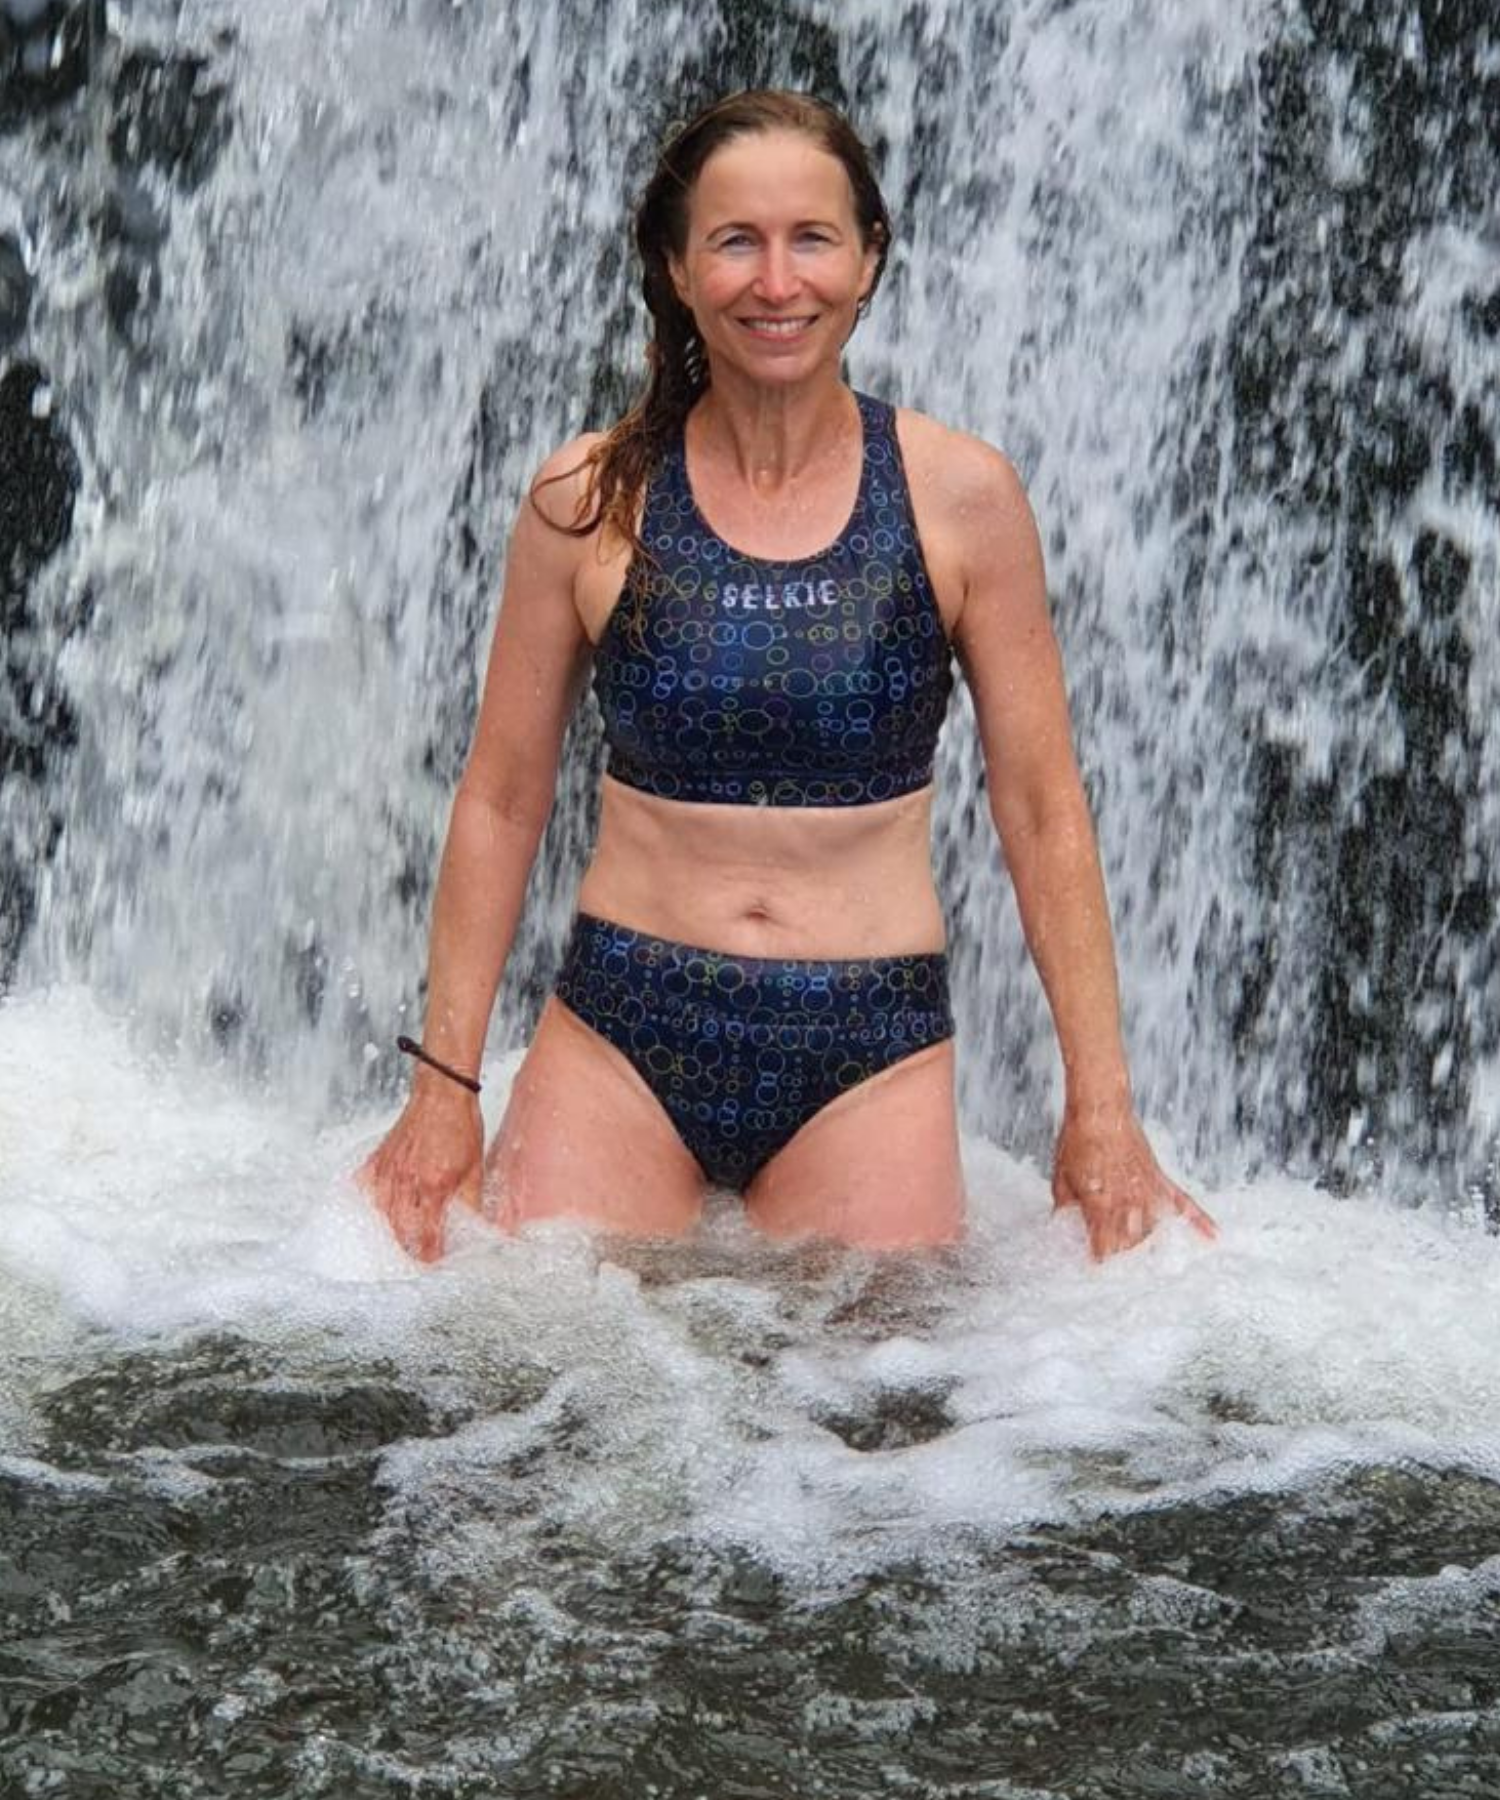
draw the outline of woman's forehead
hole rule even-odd
[[[706,161],[692,189],[691,205],[695,220],[725,213],[840,212],[852,210],[852,193],[847,172],[837,157],[806,135],[788,130],[738,136],[716,150]]]

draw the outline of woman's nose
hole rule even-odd
[[[799,278],[789,246],[772,242],[766,245],[760,263],[756,285],[759,292],[769,303],[780,304],[794,297],[799,287]]]

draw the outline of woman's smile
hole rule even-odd
[[[816,315],[806,315],[798,317],[782,318],[766,316],[744,318],[740,322],[748,332],[755,336],[777,341],[784,341],[800,338],[816,321]]]
[[[752,347],[779,362],[817,345],[816,361],[835,360],[856,321],[859,304],[874,278],[875,251],[864,242],[855,213],[850,179],[838,159],[797,133],[773,132],[728,142],[706,162],[692,193],[688,239],[681,256],[672,259],[672,278],[711,355],[733,357]]]

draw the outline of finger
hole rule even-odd
[[[426,1207],[413,1207],[406,1216],[401,1234],[401,1241],[406,1252],[416,1260],[424,1263],[434,1261],[441,1249],[441,1239],[440,1234],[435,1238],[432,1226],[432,1215]]]
[[[1090,1247],[1094,1260],[1103,1261],[1127,1245],[1121,1234],[1120,1222],[1114,1214],[1106,1211],[1085,1209]]]
[[[1118,1250],[1124,1251],[1134,1248],[1150,1235],[1151,1227],[1150,1215],[1138,1205],[1131,1205],[1115,1215],[1115,1245]]]
[[[425,1207],[418,1229],[415,1254],[421,1261],[429,1263],[439,1260],[444,1250],[444,1225],[446,1213],[446,1201],[435,1206]]]
[[[404,1186],[389,1189],[378,1197],[378,1205],[395,1240],[404,1251],[410,1254],[412,1222],[414,1217],[413,1199]]]
[[[398,1199],[411,1180],[400,1167],[382,1148],[374,1153],[353,1172],[356,1184],[378,1211],[389,1218]]]
[[[469,1170],[456,1188],[456,1197],[477,1214],[483,1212],[482,1182],[483,1171],[481,1163],[476,1163]]]
[[[390,1228],[400,1246],[408,1255],[419,1256],[428,1204],[421,1186],[408,1175],[388,1187],[383,1208]]]
[[[1096,1209],[1091,1215],[1091,1240],[1096,1257],[1100,1259],[1132,1249],[1150,1235],[1153,1225],[1152,1215],[1148,1209],[1137,1201],[1105,1209]]]
[[[1168,1184],[1167,1194],[1178,1213],[1206,1238],[1213,1239],[1218,1236],[1218,1227],[1210,1215],[1186,1193],[1172,1184]]]
[[[446,1194],[434,1195],[430,1188],[408,1176],[390,1195],[386,1215],[397,1241],[408,1255],[425,1262],[435,1260],[442,1250],[442,1216],[446,1203]]]

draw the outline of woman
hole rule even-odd
[[[545,463],[516,524],[476,734],[454,806],[434,903],[425,1034],[407,1107],[360,1175],[407,1249],[436,1258],[447,1202],[456,1193],[508,1227],[562,1213],[622,1232],[681,1233],[697,1219],[709,1181],[741,1188],[750,1219],[772,1234],[819,1233],[864,1246],[936,1244],[960,1234],[963,1211],[943,930],[929,859],[932,758],[956,652],[975,698],[991,807],[1063,1052],[1067,1094],[1052,1183],[1057,1204],[1080,1206],[1096,1256],[1135,1245],[1172,1209],[1212,1236],[1208,1215],[1163,1176],[1132,1113],[1103,884],[1070,732],[1036,529],[1015,471],[988,445],[853,393],[841,380],[841,350],[881,277],[890,225],[863,148],[841,115],[806,96],[769,91],[738,94],[705,111],[672,139],[647,189],[635,227],[655,333],[647,398],[611,432],[581,436]],[[545,1007],[486,1162],[475,1078],[495,993],[553,793],[562,736],[591,664],[610,749],[598,839],[556,992]]]

